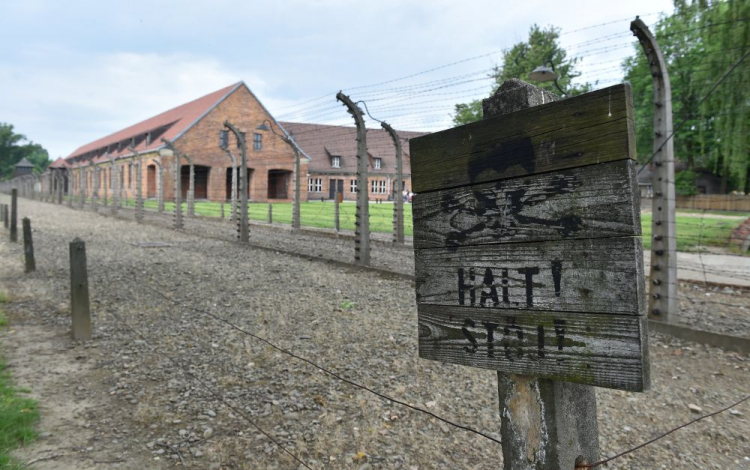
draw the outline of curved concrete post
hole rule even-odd
[[[119,182],[117,165],[115,161],[114,157],[110,157],[109,161],[111,166],[110,181],[112,208],[111,210],[113,215],[117,213],[118,201],[118,195],[117,191],[118,183]]]
[[[187,193],[187,206],[188,216],[192,217],[195,215],[194,204],[194,186],[195,178],[194,169],[194,165],[191,158],[186,153],[181,155],[188,161],[189,167],[189,185]]]
[[[86,188],[86,176],[85,167],[82,163],[79,167],[80,179],[79,195],[80,197],[80,208],[83,209],[85,208]]]
[[[136,220],[138,223],[142,223],[144,214],[142,187],[142,155],[131,145],[129,148],[134,155],[135,156],[134,161],[136,169],[136,192],[135,215]]]
[[[395,130],[385,122],[381,122],[381,127],[389,134],[393,141],[396,155],[396,179],[394,183],[394,189],[395,197],[394,201],[393,226],[393,243],[404,244],[404,229],[402,184],[403,180],[402,159],[402,150],[401,141]]]
[[[247,169],[247,162],[246,143],[244,135],[239,129],[227,121],[225,121],[224,126],[235,134],[237,140],[241,151],[240,159],[239,180],[239,193],[240,198],[239,202],[238,233],[238,238],[241,243],[249,243],[248,208],[248,192]]]
[[[364,122],[364,115],[360,108],[346,95],[339,91],[336,96],[337,100],[342,102],[354,119],[357,129],[357,200],[355,222],[355,263],[366,266],[370,265],[370,244],[368,182],[368,156],[366,136],[366,128]]]
[[[674,150],[672,104],[671,84],[665,60],[656,39],[642,20],[637,19],[631,23],[630,29],[639,40],[650,65],[654,94],[654,150],[652,180],[653,195],[652,204],[653,209],[652,226],[650,288],[648,316],[668,323],[671,315],[675,314],[678,307],[677,298],[677,264],[675,220]]]
[[[163,180],[163,171],[162,158],[160,155],[154,162],[157,168],[157,189],[158,211],[159,213],[163,213],[165,209],[164,195]]]
[[[62,205],[63,199],[63,186],[64,180],[63,176],[61,172],[56,172],[57,188],[57,203],[61,205]]]
[[[92,208],[95,213],[98,209],[99,191],[101,185],[100,180],[99,170],[99,166],[93,163],[93,159],[92,162],[92,198]]]
[[[225,149],[226,153],[230,159],[232,164],[232,184],[230,196],[231,197],[230,214],[230,222],[234,222],[236,220],[237,212],[237,202],[238,180],[238,171],[237,160],[235,156],[233,155],[229,149]]]

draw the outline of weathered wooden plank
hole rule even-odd
[[[630,84],[621,84],[575,97],[484,120],[410,140],[410,149],[413,187],[417,193],[507,178],[612,161],[635,158],[633,135],[633,109],[628,103],[632,101]]]
[[[632,159],[597,165],[592,165],[550,173],[515,178],[414,195],[414,244],[416,248],[567,239],[574,238],[597,238],[641,235],[637,196],[632,187],[637,186],[635,163]]]
[[[648,388],[649,376],[642,350],[643,321],[645,317],[523,310],[514,311],[492,308],[453,307],[433,305],[418,305],[419,357],[443,362],[580,383],[639,392]]]
[[[417,303],[454,306],[495,307],[509,309],[542,310],[643,315],[642,254],[641,239],[636,237],[592,239],[415,249],[415,264]]]

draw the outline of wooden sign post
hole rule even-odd
[[[420,357],[498,371],[505,469],[573,469],[576,463],[591,462],[599,457],[594,386],[641,392],[649,387],[649,377],[639,204],[636,176],[631,86],[619,85],[561,101],[549,93],[518,80],[508,80],[484,104],[485,120],[410,140],[414,191],[414,238]]]

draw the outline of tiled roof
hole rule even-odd
[[[66,161],[62,157],[58,157],[53,163],[49,165],[49,168],[64,168],[68,166]]]
[[[290,133],[299,146],[311,159],[308,165],[308,172],[332,172],[351,173],[356,172],[357,164],[357,152],[356,129],[352,127],[300,123],[280,122],[285,130]],[[368,171],[373,174],[394,174],[396,170],[395,165],[395,148],[391,138],[383,129],[367,129],[367,145],[369,154],[373,158],[382,158],[382,164],[381,169],[375,170],[371,160]],[[410,175],[410,162],[408,153],[409,145],[403,139],[417,137],[426,134],[422,132],[402,131],[396,131],[402,139],[403,161],[403,174]],[[339,156],[341,161],[340,168],[333,168],[331,164],[331,156]]]
[[[155,150],[163,146],[161,138],[173,140],[189,128],[217,104],[243,84],[239,82],[172,109],[80,147],[68,156],[67,159],[83,155],[90,152],[97,151],[110,145],[115,147],[110,150],[109,155],[116,158],[123,155],[128,155],[132,153],[126,148],[118,151],[116,145],[120,142],[136,137],[136,150],[141,152]],[[144,137],[146,133],[166,127],[166,131],[147,144]],[[108,160],[101,156],[93,160],[98,162]]]

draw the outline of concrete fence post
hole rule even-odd
[[[4,223],[4,226],[7,230],[9,227],[9,208],[7,204],[3,205],[3,213],[2,215]]]
[[[364,115],[360,108],[347,96],[340,92],[336,95],[337,100],[342,102],[355,120],[357,131],[357,201],[355,219],[355,263],[365,266],[370,266],[370,246],[368,172],[368,155],[366,134],[367,130],[364,123]]]
[[[10,226],[10,242],[17,242],[17,194],[18,190],[14,187],[11,192],[11,203]]]
[[[72,169],[66,167],[67,183],[67,204],[69,208],[73,208],[73,191],[74,173]]]
[[[118,184],[119,180],[118,173],[118,167],[116,163],[114,158],[111,157],[110,160],[111,167],[110,174],[110,186],[112,193],[112,206],[111,211],[112,215],[116,215],[118,208]]]
[[[31,223],[29,218],[25,217],[22,219],[23,231],[24,246],[25,262],[25,272],[28,273],[35,271],[35,261],[32,237],[31,228]]]
[[[334,227],[337,234],[340,230],[340,206],[338,194],[338,186],[335,190],[334,201]]]
[[[224,206],[224,202],[220,202],[220,215],[221,219],[224,219],[225,217]],[[231,219],[230,220],[231,222]]]
[[[90,313],[88,281],[87,272],[87,263],[85,247],[85,242],[77,238],[69,244],[70,252],[71,305],[72,331],[72,335],[75,340],[90,340],[92,336]]]
[[[271,224],[273,223],[273,207],[271,203],[269,203],[268,206],[268,223]]]

